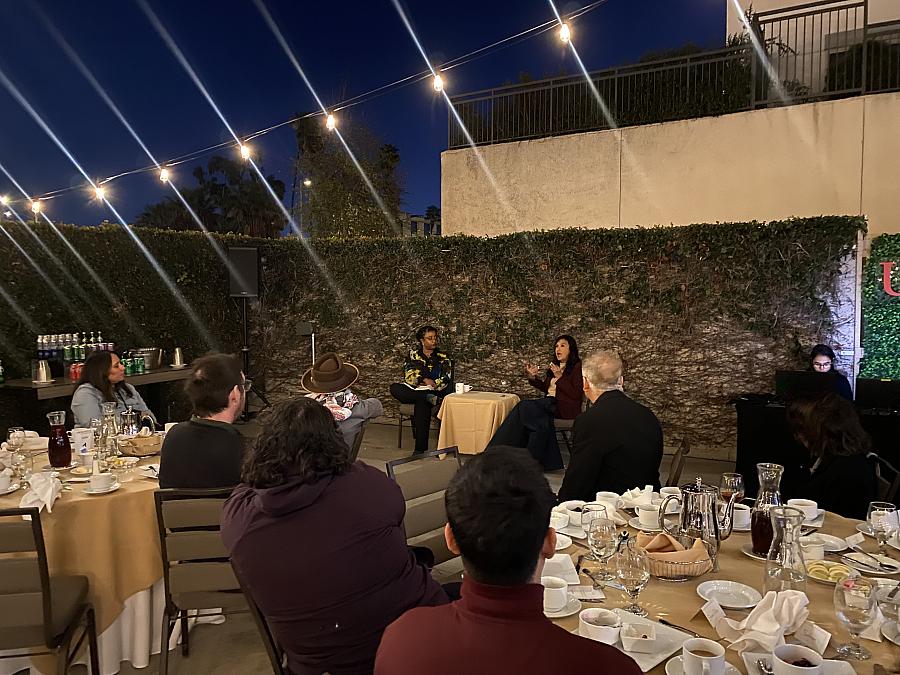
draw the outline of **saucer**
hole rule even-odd
[[[666,663],[665,670],[666,675],[683,675],[683,659],[682,655],[677,655],[671,659]],[[724,673],[728,675],[739,675],[740,670],[726,661]]]
[[[0,496],[1,496],[13,493],[21,487],[21,483],[15,482],[17,483],[11,483],[8,488],[4,490],[0,490]]]
[[[633,528],[640,530],[644,532],[650,532],[650,533],[663,531],[657,526],[655,527],[649,527],[641,524],[638,517],[633,517],[628,521],[628,525]]]
[[[715,599],[721,607],[729,609],[748,609],[756,606],[762,600],[762,595],[755,589],[742,583],[725,580],[710,580],[697,585],[696,592],[702,599],[707,600]]]
[[[848,549],[845,539],[832,535],[821,533],[817,533],[814,535],[810,535],[816,537],[824,543],[824,550],[827,552],[838,552]]]
[[[545,609],[544,613],[547,618],[554,619],[567,617],[578,613],[582,608],[582,603],[576,598],[569,593],[569,600],[566,606],[561,609],[552,612]]]
[[[749,532],[751,531],[751,527],[749,524],[744,527],[740,527],[733,525],[732,527],[732,531],[735,532]]]
[[[53,467],[49,464],[43,465],[42,470],[47,471],[56,472],[70,470],[77,467],[82,465],[77,461],[70,462],[67,466],[61,467]]]
[[[565,549],[572,545],[572,539],[564,534],[557,534],[556,549],[554,550],[559,551]]]
[[[880,630],[882,635],[891,642],[897,645],[900,645],[900,628],[895,620],[886,620],[881,625]]]
[[[70,473],[74,475],[88,475],[92,473],[92,467],[89,467],[80,465],[71,469]]]
[[[568,525],[564,527],[557,530],[558,535],[564,535],[574,539],[585,539],[587,536],[583,529],[579,526]]]
[[[868,523],[859,523],[856,527],[857,531],[865,535],[871,537],[875,537]]]
[[[119,489],[120,485],[117,480],[113,485],[108,488],[97,490],[92,489],[89,487],[87,487],[83,490],[84,494],[93,495],[98,495],[107,494],[115,491]]]
[[[768,558],[765,556],[758,555],[752,551],[752,543],[748,543],[741,546],[740,551],[745,555],[756,560],[765,562]]]
[[[856,675],[856,672],[851,663],[846,661],[825,659],[822,664],[822,675]],[[757,660],[761,659],[770,666],[772,662],[772,653],[761,653],[745,651],[742,656],[748,675],[764,675],[757,666]]]

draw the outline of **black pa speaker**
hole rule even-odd
[[[259,257],[257,248],[247,248],[235,247],[228,250],[229,261],[230,297],[257,297],[259,286]]]

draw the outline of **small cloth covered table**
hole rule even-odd
[[[438,416],[441,421],[438,449],[458,446],[460,454],[475,454],[483,452],[488,443],[509,413],[521,399],[515,394],[471,391],[466,393],[452,394],[445,397]]]

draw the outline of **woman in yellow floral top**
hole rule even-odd
[[[404,382],[390,385],[390,392],[399,402],[414,404],[413,426],[415,438],[415,454],[426,452],[428,448],[431,415],[435,405],[439,405],[445,395],[453,392],[453,380],[452,361],[446,353],[438,348],[438,330],[432,326],[423,326],[415,333],[419,344],[417,348],[410,351],[404,367]]]

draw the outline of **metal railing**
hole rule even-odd
[[[465,129],[450,115],[448,130],[448,149],[466,147],[470,141],[479,145],[739,112],[758,108],[900,89],[900,21],[868,25],[868,0],[825,0],[753,15],[751,25],[756,42],[747,34],[734,46],[707,52],[594,72],[588,78],[578,75],[507,86],[453,96],[451,100]]]

